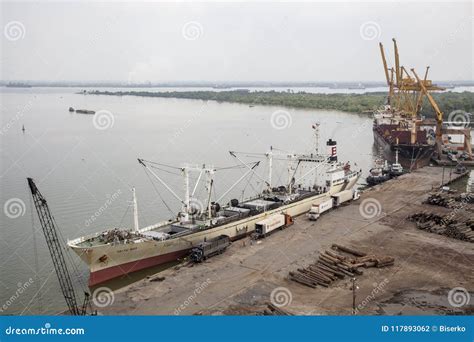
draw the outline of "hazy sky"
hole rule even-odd
[[[416,67],[422,75],[427,64],[431,66],[431,78],[435,80],[473,80],[473,14],[471,2],[378,3],[374,2],[259,3],[245,2],[217,3],[85,2],[2,2],[1,19],[2,35],[1,46],[2,80],[103,80],[136,81],[319,81],[384,80],[378,45],[382,41],[392,62],[392,37],[396,37],[399,43],[402,65]]]

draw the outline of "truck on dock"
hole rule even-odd
[[[342,204],[351,200],[357,200],[360,196],[358,190],[345,190],[337,193],[331,196],[324,197],[317,200],[313,203],[309,211],[305,216],[311,221],[316,221],[323,213],[328,211],[333,208],[336,208]]]
[[[333,207],[337,207],[346,202],[351,200],[355,200],[359,198],[359,196],[358,192],[351,189],[352,190],[345,190],[332,195],[333,201]]]
[[[230,238],[225,235],[221,235],[215,238],[201,243],[192,249],[189,256],[193,262],[201,262],[206,259],[215,255],[223,253],[230,244]]]
[[[266,237],[270,233],[277,229],[281,229],[285,227],[289,226],[293,224],[293,219],[290,215],[283,213],[278,213],[280,214],[275,214],[268,217],[260,221],[255,224],[255,235],[257,238]]]
[[[322,213],[323,213],[329,210],[333,207],[333,198],[331,197],[325,197],[318,200],[314,203],[313,203],[311,208],[310,210],[306,215],[309,220],[314,221],[318,219]]]

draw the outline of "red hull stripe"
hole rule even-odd
[[[188,249],[157,256],[147,258],[136,261],[126,263],[116,266],[111,267],[98,271],[90,273],[89,282],[89,286],[93,286],[118,277],[137,271],[147,268],[162,264],[168,262],[176,260],[188,254]]]
[[[176,260],[188,254],[190,249],[188,249],[157,256],[156,256],[122,264],[117,266],[115,266],[98,271],[90,273],[89,282],[89,286],[91,287],[115,278],[134,272],[144,269],[162,264],[168,262]],[[246,232],[242,234],[231,238],[231,241],[234,241],[248,235]]]

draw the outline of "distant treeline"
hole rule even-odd
[[[386,97],[386,93],[344,94],[319,94],[300,92],[296,93],[292,92],[260,91],[235,90],[231,91],[184,91],[162,92],[134,91],[119,91],[115,92],[103,91],[92,91],[88,94],[103,95],[156,97],[167,98],[194,99],[207,101],[208,100],[222,102],[240,103],[251,105],[265,105],[280,106],[296,108],[314,109],[335,110],[357,113],[370,113],[384,104]],[[449,92],[443,93],[433,94],[433,96],[443,112],[447,114],[454,110],[463,110],[471,113],[474,108],[474,93],[468,92],[459,93]],[[428,116],[434,116],[434,112],[425,97],[422,114]]]

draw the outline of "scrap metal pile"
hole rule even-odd
[[[362,268],[375,267],[381,267],[392,266],[394,263],[394,258],[390,256],[385,256],[369,255],[363,252],[336,244],[332,244],[332,249],[320,253],[318,260],[314,263],[305,268],[300,268],[295,272],[289,272],[289,279],[312,288],[316,288],[317,286],[328,287],[334,282],[347,276],[352,277],[363,274]],[[338,252],[343,252],[350,255],[343,255]]]
[[[100,241],[103,243],[115,243],[122,242],[133,239],[141,236],[139,234],[125,230],[121,230],[117,228],[113,229],[109,230],[102,233],[99,237]]]
[[[416,223],[417,228],[423,230],[434,233],[447,236],[453,238],[470,242],[474,242],[474,219],[461,219],[463,218],[455,219],[456,213],[444,216],[444,217],[432,213],[424,212],[418,212],[408,217],[407,219]]]

